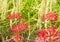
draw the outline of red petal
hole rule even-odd
[[[15,13],[11,13],[8,18],[9,18],[9,20],[16,18],[15,17]]]
[[[17,19],[21,18],[21,16],[18,12],[17,14],[16,12],[15,17]]]

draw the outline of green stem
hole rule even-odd
[[[42,12],[41,12],[43,7],[42,6],[42,5],[44,1],[42,0],[41,5],[40,9],[39,7],[38,16],[37,27],[38,29],[38,26],[40,30],[42,26],[41,23],[41,16]]]
[[[10,20],[10,26],[12,29],[12,20]]]
[[[28,18],[30,19],[24,23],[28,23],[38,14],[35,14],[35,16],[34,14],[32,18]]]
[[[5,42],[3,35],[2,37],[2,42]]]
[[[13,0],[13,8],[12,12],[14,12],[16,7],[15,4],[15,0]]]
[[[29,30],[28,41],[30,40],[30,20],[29,23]],[[30,19],[30,14],[28,12],[28,19]]]
[[[45,15],[48,11],[48,7],[49,9],[48,5],[49,7],[49,0],[47,0],[46,3],[46,8]],[[45,28],[47,28],[47,20],[45,20]]]
[[[52,0],[50,0],[50,12],[52,12]]]
[[[29,37],[30,37],[32,33],[33,33],[36,28],[36,25],[31,32],[30,30],[30,34]]]

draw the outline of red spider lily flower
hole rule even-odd
[[[50,27],[50,29],[43,30],[42,29],[38,35],[38,40],[39,38],[40,42],[44,41],[49,41],[49,42],[51,41],[49,40],[54,41],[54,38],[57,42],[57,39],[55,38],[60,36],[60,34],[54,27]],[[60,38],[59,37],[59,39],[60,39]],[[41,40],[42,40],[43,41],[41,41]]]
[[[18,13],[11,13],[9,16],[9,20],[16,18],[17,19],[21,18],[21,15]]]
[[[12,41],[16,42],[20,41],[18,42],[23,42],[24,38],[23,36],[17,36],[19,35],[15,36],[14,36],[12,40]]]
[[[11,20],[15,18],[15,13],[11,13],[8,18],[10,19],[8,20]]]
[[[19,13],[15,13],[15,18],[17,19],[21,18],[21,15]]]
[[[47,35],[47,32],[44,30],[40,30],[40,34],[39,32],[38,37],[40,37],[40,38],[45,40]]]
[[[21,24],[19,23],[18,25],[14,27],[13,25],[11,29],[11,30],[14,34],[18,34],[24,30],[28,30],[28,25],[26,24]]]
[[[27,24],[23,24],[21,23],[20,25],[20,23],[16,26],[19,28],[23,30],[28,30],[28,25]]]
[[[48,36],[57,36],[58,35],[58,31],[53,27],[50,27],[50,29],[46,30],[49,34]]]
[[[45,20],[56,21],[58,20],[58,18],[57,14],[53,13],[50,12],[50,13],[45,14],[44,19]]]
[[[18,34],[23,31],[22,30],[22,29],[17,27],[16,25],[16,27],[12,27],[11,30],[14,34]]]

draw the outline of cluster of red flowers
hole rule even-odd
[[[12,33],[16,35],[12,37],[12,39],[13,37],[12,42],[19,42],[17,41],[22,42],[23,42],[24,38],[23,36],[19,35],[23,30],[28,30],[28,25],[23,23],[20,23],[15,26],[13,25],[12,24],[11,29]],[[21,15],[18,13],[11,13],[9,16],[9,20],[16,19],[14,18],[18,19],[21,18]]]
[[[38,34],[36,39],[35,42],[60,42],[60,37],[59,39],[60,34],[56,28],[52,27],[48,28],[50,29],[40,30],[39,34]],[[45,20],[50,21],[54,21],[55,23],[58,19],[58,15],[54,13],[50,13],[52,12],[45,14],[44,19]]]
[[[34,42],[60,42],[60,37],[59,39],[60,34],[54,27],[50,27],[50,29],[43,30],[39,30],[41,31],[39,32],[37,40]]]
[[[56,21],[58,20],[58,15],[54,13],[50,13],[52,12],[45,14],[44,19],[45,20]]]
[[[21,33],[23,30],[28,30],[28,25],[27,24],[19,24],[17,26],[11,28],[12,33],[14,33],[16,36],[15,37],[13,36],[14,38],[13,39],[14,42],[18,41],[23,42],[24,39],[24,37],[19,35],[19,33]],[[19,35],[19,36],[18,35]]]
[[[11,20],[15,18],[17,19],[21,18],[21,17],[20,13],[14,13],[16,12],[12,13],[9,15],[9,20]]]
[[[53,27],[49,27],[51,28],[44,30],[40,30],[39,34],[37,36],[37,40],[34,41],[37,42],[50,42],[48,41],[53,42],[60,42],[60,41],[59,35],[60,37],[60,33]],[[20,23],[15,26],[12,26],[11,28],[12,34],[13,32],[16,36],[13,37],[13,42],[17,42],[18,41],[23,42],[24,38],[23,36],[19,36],[20,33],[24,30],[28,30],[28,26],[29,25]],[[45,14],[44,19],[45,20],[54,21],[54,22],[58,20],[58,18],[57,14],[53,13],[47,13],[49,14]],[[21,15],[18,13],[11,13],[9,16],[9,20],[16,19],[14,18],[18,19],[21,18]],[[57,40],[56,40],[58,37],[59,39]]]
[[[28,25],[26,24],[21,24],[19,23],[18,25],[14,27],[13,25],[11,29],[14,34],[18,34],[24,30],[28,30]]]

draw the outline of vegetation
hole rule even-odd
[[[41,41],[41,36],[40,34],[42,34],[44,37],[43,36],[42,38],[47,39],[45,38],[43,38],[46,37],[46,35],[45,35],[47,31],[48,31],[52,28],[54,29],[52,31],[53,33],[58,32],[55,34],[57,34],[59,39],[57,40],[56,38],[55,41],[51,40],[51,37],[50,40],[48,42],[60,42],[60,0],[0,0],[0,42],[44,42],[45,41],[46,42],[48,41],[44,40]],[[49,31],[48,35],[50,33]],[[54,35],[56,36],[57,35],[53,34]],[[51,14],[53,15],[48,15]],[[38,38],[39,36],[40,38]],[[37,39],[39,40],[36,40]]]

